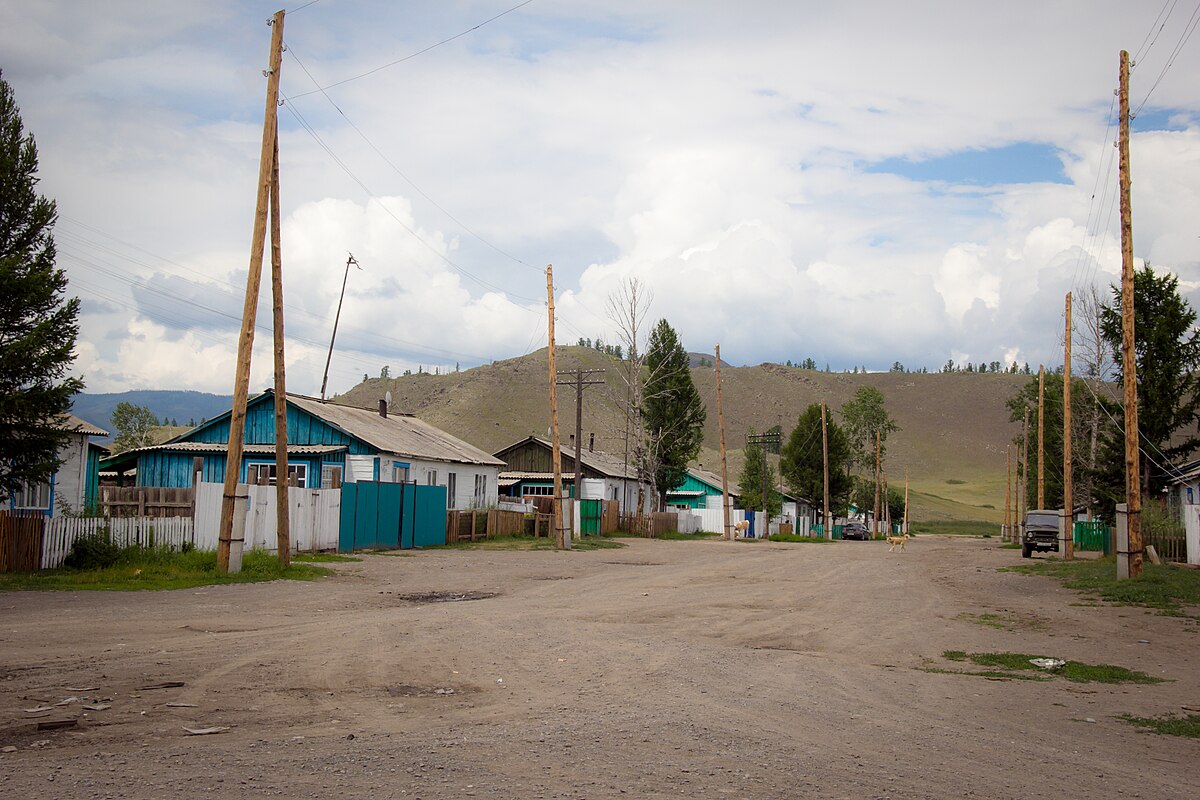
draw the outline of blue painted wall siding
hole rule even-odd
[[[322,420],[290,404],[287,409],[287,426],[289,443],[301,445],[336,445],[347,446],[351,454],[372,455],[377,451],[365,443],[331,426]],[[265,396],[248,406],[243,440],[244,444],[274,444],[274,404],[271,396]],[[230,422],[228,416],[183,436],[183,441],[195,441],[209,443],[224,443],[228,441]]]
[[[192,464],[195,454],[164,452],[143,453],[139,458],[138,465],[137,485],[183,488],[192,486]],[[344,453],[332,453],[323,458],[316,456],[307,458],[293,457],[288,459],[291,464],[303,464],[307,465],[306,488],[320,488],[322,463],[344,464]],[[221,483],[225,480],[226,454],[203,454],[202,481]],[[273,455],[244,455],[238,481],[245,481],[247,472],[246,463],[251,462],[274,462]]]

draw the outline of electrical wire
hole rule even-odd
[[[535,0],[524,0],[524,1],[470,28],[401,58],[397,59],[354,76],[337,81],[293,96],[294,99],[325,91],[352,82],[413,59],[436,48],[446,44],[469,34],[492,22],[520,9],[534,1]]]
[[[1148,56],[1159,35],[1165,27],[1166,23],[1179,0],[1165,0],[1164,4],[1142,43],[1131,59],[1135,67],[1144,55]],[[1153,41],[1147,44],[1153,34]],[[1167,17],[1162,17],[1165,10]],[[1156,30],[1154,25],[1159,25]]]
[[[1185,26],[1179,40],[1169,55],[1162,69],[1156,78],[1145,96],[1137,107],[1131,114],[1131,119],[1136,118],[1174,63],[1176,58],[1192,35],[1200,21],[1200,1]]]

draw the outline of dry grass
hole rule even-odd
[[[1006,447],[1019,428],[1009,422],[1005,403],[1028,377],[1003,374],[827,373],[765,364],[756,366],[722,368],[729,478],[735,484],[742,465],[745,436],[751,427],[760,431],[781,423],[786,432],[809,403],[826,402],[834,413],[864,384],[880,389],[901,430],[891,436],[885,466],[892,486],[903,488],[905,467],[909,470],[911,519],[999,521],[1002,514],[1006,476]],[[530,434],[545,435],[549,422],[546,349],[528,355],[448,375],[416,375],[385,380],[371,379],[340,398],[372,408],[387,390],[393,392],[393,409],[415,414],[491,453]],[[622,363],[588,348],[559,347],[558,369],[604,369],[605,386],[586,390],[584,409],[584,440],[595,431],[597,448],[619,455],[625,452],[625,424],[619,408],[625,396]],[[705,446],[698,460],[708,469],[719,472],[718,427],[715,403],[715,371],[711,368],[693,368],[692,377],[709,410],[705,431]],[[573,430],[573,413],[562,418],[564,442]],[[573,394],[560,395],[560,409],[573,410]]]

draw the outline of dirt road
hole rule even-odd
[[[1090,606],[1052,580],[996,571],[1021,557],[989,540],[922,537],[895,554],[883,543],[800,544],[632,541],[623,549],[582,552],[441,551],[368,556],[322,581],[215,587],[171,593],[21,593],[0,595],[0,793],[6,797],[585,798],[627,797],[1028,798],[1196,797],[1200,748],[1195,740],[1146,734],[1118,719],[1124,713],[1150,717],[1199,703],[1196,623],[1132,608]],[[1170,681],[1151,686],[997,680],[928,671],[963,668],[941,658],[944,650],[1025,652],[1135,668]],[[35,732],[38,719],[79,718],[75,728]],[[192,736],[184,728],[229,727],[219,734]]]

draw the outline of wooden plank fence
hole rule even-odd
[[[0,573],[13,572],[35,572],[40,566],[42,559],[43,533],[46,517],[40,512],[0,510]]]
[[[673,512],[653,512],[640,516],[629,514],[620,516],[620,529],[630,535],[652,538],[667,532],[678,532],[678,516]]]
[[[192,517],[194,513],[195,488],[139,487],[115,487],[107,486],[100,489],[100,511],[103,516],[118,517]]]
[[[447,544],[463,541],[475,541],[502,536],[531,534],[537,536],[538,517],[548,516],[537,514],[527,519],[525,515],[519,512],[496,509],[482,510],[447,511]],[[548,531],[550,525],[543,526]]]
[[[144,547],[164,546],[179,550],[185,542],[190,543],[194,541],[192,517],[53,517],[46,522],[43,538],[39,568],[50,569],[60,567],[77,539],[87,536],[102,535],[119,547],[139,546]]]

